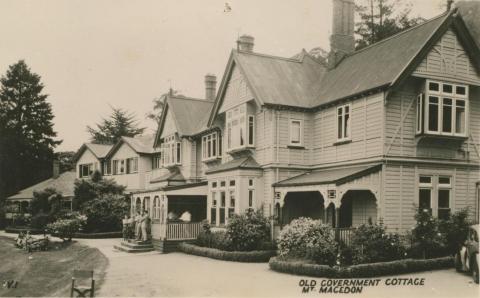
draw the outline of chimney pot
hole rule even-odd
[[[205,98],[208,100],[215,100],[216,94],[216,82],[217,84],[216,76],[212,74],[209,74],[205,75]]]
[[[60,162],[58,160],[54,160],[53,163],[53,178],[58,178],[60,174]]]
[[[240,51],[249,52],[253,52],[254,44],[254,37],[247,35],[243,35],[239,37],[237,41],[237,49]]]
[[[334,67],[342,60],[344,56],[354,52],[355,48],[354,29],[354,11],[355,5],[354,0],[333,0],[332,34],[330,38],[331,51],[329,57],[329,64]]]

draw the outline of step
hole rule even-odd
[[[126,252],[129,253],[139,253],[150,252],[156,250],[152,247],[140,248],[129,248],[124,246],[118,245],[114,245],[114,248],[120,251]]]
[[[149,243],[138,243],[123,242],[123,240],[120,244],[125,247],[130,248],[151,248],[153,247],[152,243],[148,242]]]

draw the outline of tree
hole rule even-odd
[[[73,161],[74,155],[75,157],[75,152],[73,151],[63,151],[59,152],[55,152],[55,159],[59,160],[60,166],[60,173],[61,173],[73,170],[75,168],[75,164]]]
[[[146,118],[152,120],[156,123],[159,123],[161,115],[162,112],[165,104],[165,94],[161,96],[153,99],[153,105],[154,103],[153,111],[148,113],[147,112]]]
[[[421,23],[424,19],[420,17],[410,17],[411,9],[411,4],[407,4],[398,0],[362,0],[357,2],[355,9],[360,18],[360,22],[356,23],[355,34],[360,37],[356,40],[356,50],[360,49],[391,36],[401,31]]]
[[[0,94],[0,201],[7,196],[12,194],[21,189],[52,176],[53,149],[62,142],[55,139],[57,135],[53,128],[53,122],[54,117],[51,106],[47,101],[48,95],[42,93],[44,86],[41,82],[41,78],[38,74],[32,73],[25,61],[21,60],[9,67],[6,73],[0,80],[1,85]]]
[[[114,144],[123,136],[129,137],[133,137],[144,132],[145,127],[138,128],[138,122],[135,118],[134,114],[119,108],[112,107],[112,113],[108,119],[104,118],[100,124],[96,124],[96,129],[89,126],[87,126],[87,131],[90,133],[92,142],[96,143],[105,144]]]

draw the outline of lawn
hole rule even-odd
[[[12,239],[0,237],[0,281],[2,284],[7,280],[16,280],[18,283],[16,288],[9,289],[0,287],[0,297],[11,296],[70,296],[70,291],[72,271],[74,268],[81,269],[95,270],[96,289],[100,285],[104,278],[106,268],[108,264],[108,260],[98,249],[85,246],[75,242],[71,243],[53,242],[49,251],[28,253],[15,247]]]

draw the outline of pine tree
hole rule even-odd
[[[32,73],[25,61],[21,60],[9,67],[5,75],[0,80],[1,85],[0,94],[0,200],[14,193],[20,189],[50,177],[52,172],[53,149],[62,142],[55,139],[57,135],[53,128],[53,122],[54,117],[51,106],[47,101],[48,95],[42,93],[44,86],[41,82],[41,78],[38,74]]]
[[[411,6],[397,0],[361,0],[356,5],[356,11],[360,18],[360,22],[356,23],[355,34],[361,37],[356,40],[356,50],[360,49],[384,39],[406,29],[421,23],[425,19],[418,17],[410,18]]]
[[[87,126],[87,131],[90,133],[92,142],[102,144],[114,144],[123,136],[129,137],[133,137],[144,132],[145,127],[139,128],[138,126],[138,122],[135,118],[134,114],[119,108],[112,107],[112,113],[108,119],[103,118],[102,123],[96,124],[96,129],[89,126]]]

